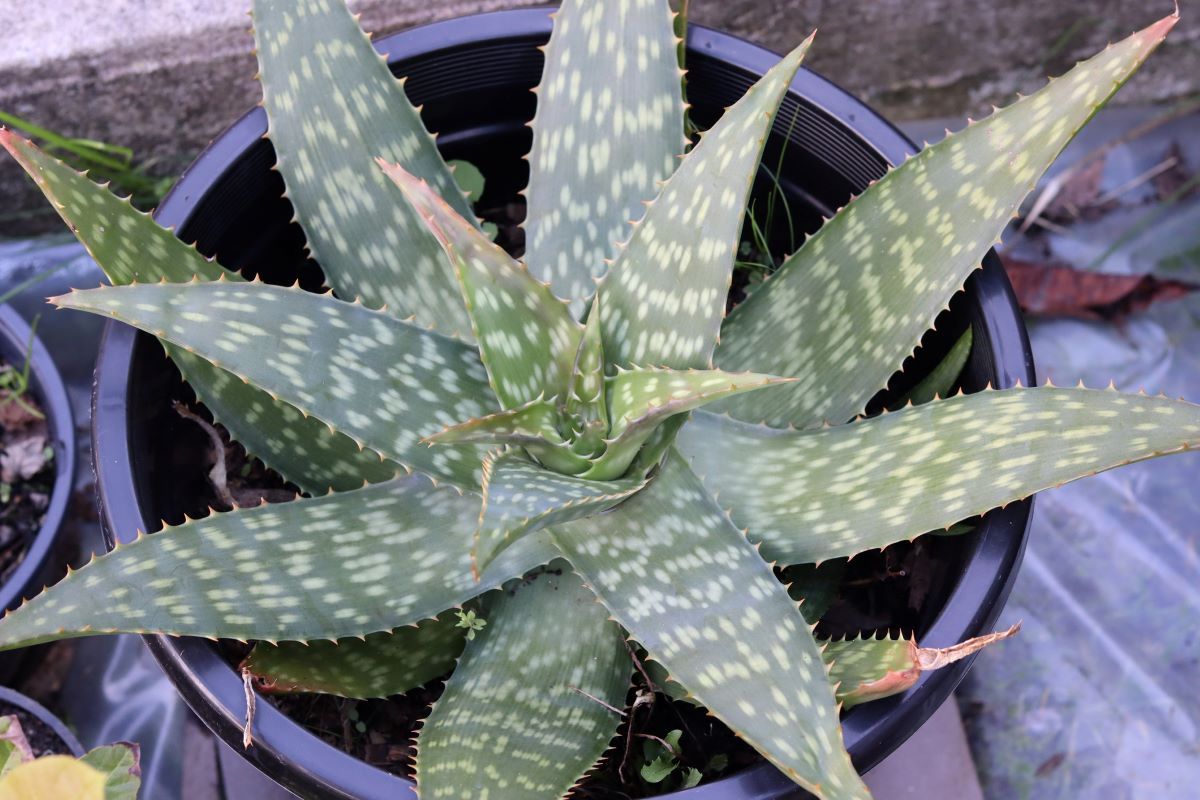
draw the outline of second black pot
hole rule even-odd
[[[540,78],[543,57],[536,47],[547,40],[551,26],[546,10],[521,10],[467,17],[404,32],[377,42],[395,72],[409,76],[406,87],[448,158],[465,158],[480,167],[488,178],[487,200],[511,198],[526,183],[529,134],[525,124],[535,110],[531,89]],[[169,443],[181,430],[166,401],[178,378],[153,337],[110,324],[102,346],[93,401],[94,451],[107,543],[130,540],[137,529],[154,530],[160,519],[177,522],[195,499],[177,471],[160,468],[170,460]],[[158,219],[233,269],[249,269],[270,279],[298,275],[312,283],[319,272],[303,255],[303,233],[292,223],[270,143],[264,140],[266,117],[259,108],[233,125],[190,167],[158,212]],[[799,227],[806,231],[914,149],[911,143],[870,109],[811,71],[801,71],[785,100],[767,149],[768,164],[787,140],[788,155],[781,181]],[[946,646],[986,631],[993,624],[1008,593],[1023,549],[1030,506],[1026,501],[989,514],[972,534],[948,542],[945,555],[955,576],[930,601],[920,635],[923,645]],[[397,798],[413,796],[411,783],[360,762],[318,739],[264,701],[258,705],[254,746],[243,755],[278,782],[306,798]],[[1031,353],[1009,285],[995,257],[990,257],[938,326],[943,334],[928,340],[919,358],[933,364],[951,343],[950,335],[973,325],[976,344],[963,381],[968,390],[1033,380]],[[203,640],[146,637],[153,652],[190,707],[239,753],[245,708],[241,680],[213,645]],[[860,771],[870,768],[916,730],[951,693],[970,663],[962,662],[928,675],[903,695],[852,709],[844,718],[845,741]],[[688,36],[689,96],[698,122],[708,124],[778,60],[775,55],[730,36],[695,27]],[[797,788],[766,764],[678,795],[694,800],[781,798],[799,795]]]
[[[29,391],[46,418],[47,445],[53,449],[55,477],[51,493],[40,528],[28,546],[20,564],[0,587],[0,610],[10,610],[40,593],[43,587],[55,582],[64,573],[69,553],[61,536],[64,521],[73,489],[76,448],[74,421],[66,389],[51,356],[21,316],[9,305],[0,305],[0,360],[19,369],[29,359]],[[0,653],[0,683],[10,683],[30,656],[30,649]]]

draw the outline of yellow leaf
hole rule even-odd
[[[64,755],[54,755],[41,758],[21,765],[0,779],[0,800],[61,800],[66,797],[75,800],[104,800],[106,778],[104,774],[88,765]]]

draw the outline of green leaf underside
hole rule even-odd
[[[477,580],[468,555],[479,508],[477,495],[463,495],[451,487],[434,487],[426,477],[415,475],[349,492],[214,515],[135,540],[92,562],[0,620],[0,650],[58,639],[109,632],[158,633],[273,642],[349,638],[409,625],[434,616],[556,557],[557,552],[546,533],[530,533],[507,548]]]
[[[474,221],[473,213],[413,106],[342,0],[254,0],[253,13],[263,104],[269,119],[268,135],[276,150],[277,164],[312,252],[335,291],[348,301],[360,297],[374,308],[384,304],[398,317],[414,316],[421,324],[436,326],[443,333],[470,339],[470,323],[453,273],[438,243],[373,163],[377,157],[399,164],[426,180],[461,214]]]
[[[934,368],[896,403],[896,407],[901,407],[910,402],[915,405],[920,405],[949,395],[968,360],[973,342],[973,331],[969,326]]]
[[[868,797],[843,747],[834,696],[816,642],[796,606],[757,551],[728,520],[677,454],[671,453],[653,483],[612,512],[553,528],[555,541],[617,621],[703,705],[796,782],[824,798]]]
[[[1026,497],[1035,492],[1111,468],[1200,444],[1200,406],[1170,399],[1120,394],[1114,391],[1044,387],[964,394],[826,430],[786,432],[697,411],[678,437],[676,444],[708,488],[729,506],[734,523],[747,529],[750,540],[761,543],[763,558],[785,564],[799,564],[846,556],[914,537]]]
[[[385,697],[406,692],[450,672],[463,648],[466,630],[458,626],[454,614],[445,614],[442,618],[423,620],[414,626],[398,628],[394,631],[371,634],[362,639],[342,639],[337,642],[317,641],[308,643],[284,642],[277,645],[258,643],[243,663],[259,681],[261,690],[271,693],[314,692],[361,699]]]
[[[563,796],[600,757],[617,730],[620,718],[590,696],[619,709],[623,707],[633,668],[616,625],[606,620],[607,614],[572,572],[547,572],[500,594],[491,605],[486,626],[468,643],[459,664],[419,734],[416,776],[420,796],[429,800],[478,800],[485,797],[538,800]]]
[[[445,249],[464,298],[482,360],[488,371],[491,384],[503,409],[515,408],[542,397],[555,397],[565,394],[569,386],[572,367],[582,335],[582,327],[570,314],[567,305],[552,294],[548,286],[537,280],[530,272],[460,216],[427,185],[397,165],[381,162],[382,169],[402,190],[409,203]]]
[[[306,491],[358,488],[366,481],[386,480],[396,472],[396,465],[380,462],[379,455],[361,450],[351,438],[332,432],[317,419],[306,419],[294,408],[177,347],[163,343],[190,385],[237,442]],[[194,278],[240,280],[239,274],[228,272],[121,199],[14,134],[0,130],[0,141],[32,177],[113,284],[166,281],[181,283]]]
[[[656,196],[659,182],[670,176],[685,145],[683,126],[684,111],[671,11],[666,0],[631,0],[619,3],[566,0],[556,14],[553,33],[545,52],[545,64],[534,121],[527,203],[527,261],[532,272],[551,284],[557,295],[571,301],[574,314],[581,315],[595,289],[593,279],[602,275],[617,242],[627,239],[630,221],[642,217],[642,202]]]
[[[443,446],[431,449],[419,440],[458,420],[481,416],[495,410],[487,377],[474,347],[362,306],[293,288],[220,281],[207,283],[135,285],[79,291],[54,299],[58,305],[112,316],[184,348],[310,414],[376,452],[439,479],[470,488],[477,487],[477,472],[484,451],[477,447]],[[355,401],[370,400],[361,411]]]
[[[801,612],[807,622],[815,625],[838,597],[848,560],[844,559],[833,559],[817,564],[805,564],[791,565],[784,571],[783,578],[788,585],[789,595],[800,603]]]
[[[725,401],[720,408],[743,420],[777,426],[812,427],[826,421],[837,424],[857,415],[908,355],[953,293],[960,290],[1042,173],[1082,125],[1148,55],[1175,22],[1172,16],[1110,48],[1033,94],[925,150],[887,174],[818,230],[776,273],[730,314],[722,329],[715,363],[724,368],[800,377],[796,384]]]
[[[585,430],[577,440],[577,447],[581,452],[590,453],[602,448],[602,439],[608,428],[608,419],[605,386],[605,362],[599,315],[594,301],[576,356],[573,371],[571,391],[566,401],[566,410],[583,424]]]
[[[583,477],[608,480],[623,474],[649,436],[667,417],[686,412],[723,397],[754,390],[786,379],[751,373],[734,374],[716,370],[680,370],[635,368],[621,371],[608,380],[608,403],[611,425],[607,448]]]
[[[605,355],[608,364],[623,367],[648,364],[676,368],[708,368],[723,315],[742,224],[742,214],[764,143],[776,110],[811,41],[811,37],[762,77],[705,135],[681,163],[638,223],[598,288]]]
[[[141,783],[140,750],[138,744],[122,742],[93,749],[80,758],[81,761],[105,775],[104,800],[136,800]]]
[[[484,499],[472,555],[479,570],[485,569],[496,555],[527,531],[593,515],[616,505],[645,486],[645,480],[633,479],[595,481],[558,473],[540,466],[517,453],[511,452],[489,455],[484,467]]]

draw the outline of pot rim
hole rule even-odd
[[[366,764],[308,732],[267,702],[257,705],[253,745],[241,754],[283,786],[323,797],[416,797],[412,782]],[[142,519],[132,475],[132,458],[125,404],[137,331],[110,321],[104,331],[93,394],[93,450],[106,544],[130,540],[137,529],[154,529],[154,521]],[[1032,502],[1025,500],[988,513],[972,535],[977,539],[955,587],[922,642],[929,646],[947,646],[981,633],[994,623],[1009,593],[1023,552]],[[207,640],[147,634],[144,638],[156,659],[193,711],[226,743],[240,743],[245,709],[242,679]],[[952,692],[974,659],[967,659],[923,677],[904,694],[854,708],[843,720],[844,734],[857,768],[865,772],[916,730]],[[546,40],[550,32],[549,8],[534,8],[483,13],[424,25],[377,39],[376,46],[390,63],[428,56],[460,46],[485,42]],[[1034,383],[1032,353],[1012,290],[994,252],[970,280],[980,312],[972,317],[977,347],[986,348],[994,356],[996,386]],[[160,224],[181,229],[197,204],[241,153],[266,134],[266,111],[257,106],[229,127],[186,169],[155,215]],[[845,126],[891,164],[899,163],[918,148],[871,108],[805,67],[788,89]],[[711,800],[732,796],[753,800],[800,795],[798,787],[765,762],[718,781],[672,795],[689,800]],[[687,47],[751,74],[762,75],[780,56],[730,35],[692,24]]]
[[[44,589],[38,582],[48,578],[49,560],[53,554],[53,547],[63,523],[74,485],[76,450],[74,418],[68,395],[56,365],[46,348],[20,314],[7,303],[0,306],[0,356],[11,365],[17,353],[22,359],[32,340],[30,363],[30,388],[46,417],[50,446],[54,448],[55,476],[50,498],[40,527],[15,571],[0,587],[0,610],[14,608]]]
[[[65,745],[69,752],[77,758],[83,756],[85,751],[79,740],[57,716],[31,698],[8,687],[0,686],[0,701],[16,707],[36,718],[48,727],[61,741]]]

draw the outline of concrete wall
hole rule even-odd
[[[159,169],[170,175],[258,98],[246,11],[251,0],[0,0],[0,107],[64,133],[133,146],[140,156],[164,159]],[[730,31],[777,50],[786,50],[816,28],[820,30],[809,64],[898,120],[977,113],[1040,85],[1046,74],[1063,72],[1072,62],[1172,10],[1167,0],[692,0],[694,21]],[[1191,0],[1182,21],[1162,49],[1119,96],[1120,102],[1141,104],[1168,101],[1200,91],[1200,2]],[[540,5],[542,0],[350,0],[369,31],[390,32],[424,22],[482,10]],[[0,217],[39,203],[12,164],[0,160]]]

